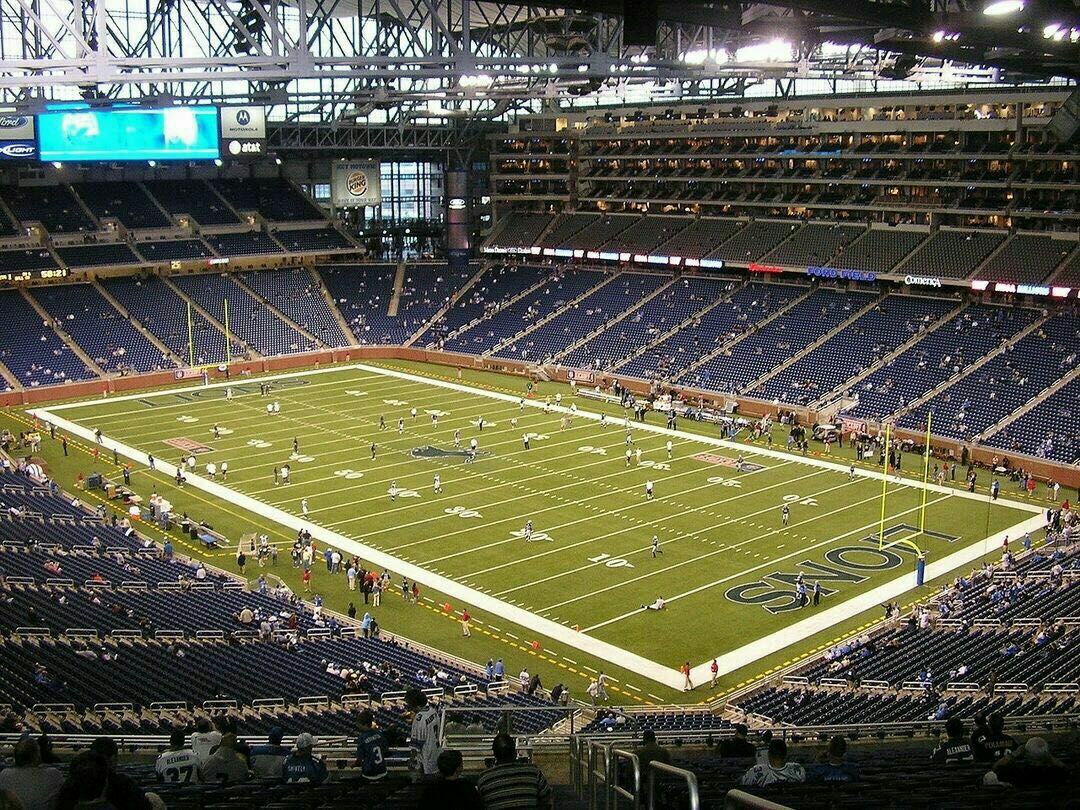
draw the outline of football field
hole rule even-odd
[[[100,429],[102,445],[144,466],[151,453],[159,471],[170,475],[189,451],[199,460],[186,485],[257,512],[282,528],[272,539],[286,560],[298,527],[309,527],[321,550],[328,544],[393,573],[396,586],[403,575],[453,598],[454,608],[513,622],[676,688],[683,683],[677,667],[689,660],[699,681],[714,657],[729,672],[911,589],[918,550],[928,554],[928,579],[967,565],[1001,545],[1001,537],[1042,525],[1038,507],[930,485],[863,466],[850,475],[848,461],[785,453],[786,428],[777,425],[773,447],[722,441],[715,427],[699,423],[668,431],[657,413],[645,424],[627,420],[620,406],[587,399],[560,385],[562,405],[525,397],[525,381],[508,377],[500,390],[422,376],[382,365],[355,365],[39,408],[34,413],[91,441]],[[795,591],[800,573],[809,589],[820,582],[821,605],[800,607]],[[206,465],[228,463],[228,479],[209,480]],[[910,453],[904,473],[921,476],[920,459]],[[298,571],[280,571],[293,590],[301,590]],[[288,485],[274,478],[284,464],[292,470]],[[273,383],[269,397],[260,393],[261,382]],[[664,610],[646,609],[660,597]],[[918,531],[925,500],[925,531]]]

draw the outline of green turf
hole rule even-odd
[[[181,453],[164,442],[181,437],[213,447],[198,463],[229,461],[229,486],[298,515],[301,498],[308,498],[312,521],[465,584],[669,666],[688,659],[695,664],[791,623],[792,613],[775,614],[756,604],[737,604],[725,596],[728,589],[776,573],[796,572],[804,560],[826,564],[824,553],[839,546],[862,546],[878,529],[881,483],[809,467],[794,456],[787,462],[758,456],[747,446],[746,459],[765,468],[751,473],[695,459],[695,454],[734,455],[703,444],[689,431],[675,442],[671,460],[663,447],[667,437],[630,429],[649,466],[625,463],[621,408],[606,408],[612,416],[606,429],[581,417],[563,429],[559,415],[410,381],[345,369],[279,385],[274,395],[283,412],[270,418],[254,382],[237,386],[237,398],[227,403],[222,389],[189,389],[180,394],[149,394],[137,401],[104,402],[61,412],[64,417],[176,463]],[[929,493],[926,528],[955,539],[924,536],[918,542],[936,558],[1028,516],[1023,511]],[[921,491],[908,482],[889,484],[887,527],[906,537],[902,524],[917,524]],[[459,458],[413,458],[408,451],[427,445],[453,450],[453,431],[460,430],[463,445],[478,437],[482,456],[472,465]],[[909,570],[905,567],[837,585],[826,604],[847,598]],[[463,381],[523,392],[522,380],[467,373]],[[226,527],[229,531],[273,529],[266,521],[236,512]],[[513,535],[529,519],[552,540],[527,544]],[[342,583],[317,570],[316,588],[332,593],[345,591]],[[274,484],[272,469],[288,461],[294,481],[287,487]],[[283,553],[277,572],[297,589],[300,580]],[[208,498],[189,489],[168,496],[179,505]],[[663,614],[639,610],[660,595],[670,601]],[[792,497],[790,526],[781,526],[783,497]],[[648,542],[655,532],[664,554],[654,560]],[[392,482],[419,495],[388,497]],[[294,436],[308,460],[289,460]],[[527,452],[520,441],[524,431],[539,434]],[[644,499],[644,482],[655,480],[656,499]],[[431,492],[434,473],[442,475],[443,495]],[[666,700],[670,692],[643,682],[638,684]],[[548,385],[538,393],[561,391],[569,403],[570,389]],[[282,545],[291,541],[291,532],[269,532]],[[579,409],[598,411],[596,403],[577,398]],[[488,423],[481,434],[472,422],[482,414]],[[215,440],[211,431],[215,422],[228,432]],[[218,552],[217,563],[227,565],[232,551]],[[427,410],[445,412],[433,426]],[[686,425],[714,436],[715,427]],[[397,433],[397,418],[405,418],[404,433]],[[378,430],[379,415],[386,417],[387,430]],[[330,600],[339,608],[344,594]]]

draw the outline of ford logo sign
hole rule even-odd
[[[18,116],[4,115],[0,117],[0,128],[12,129],[24,126],[28,120],[26,116]]]
[[[236,120],[239,125],[244,126],[248,125],[251,120],[251,115],[249,111],[245,109],[240,109],[236,114]]]
[[[15,143],[0,145],[0,154],[10,158],[30,158],[34,156],[36,152],[35,146],[26,144]]]

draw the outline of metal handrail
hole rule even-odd
[[[654,760],[650,763],[648,785],[648,801],[647,806],[648,810],[656,810],[656,793],[657,775],[665,773],[680,777],[686,781],[688,792],[688,810],[700,810],[700,801],[697,778],[695,774],[691,771]]]
[[[640,805],[641,771],[639,757],[634,753],[621,749],[613,749],[611,763],[612,771],[610,775],[610,805],[614,810],[618,810],[620,797],[630,799],[632,810],[637,810]],[[632,786],[630,790],[620,785],[620,765],[622,761],[629,762],[632,775]]]
[[[792,810],[787,806],[771,801],[737,789],[733,789],[726,792],[724,803],[724,810]]]

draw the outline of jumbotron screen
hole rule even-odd
[[[219,158],[219,111],[213,106],[178,106],[152,109],[132,107],[97,109],[82,107],[55,109],[37,116],[37,135],[40,160],[62,162],[150,160],[210,160]]]

